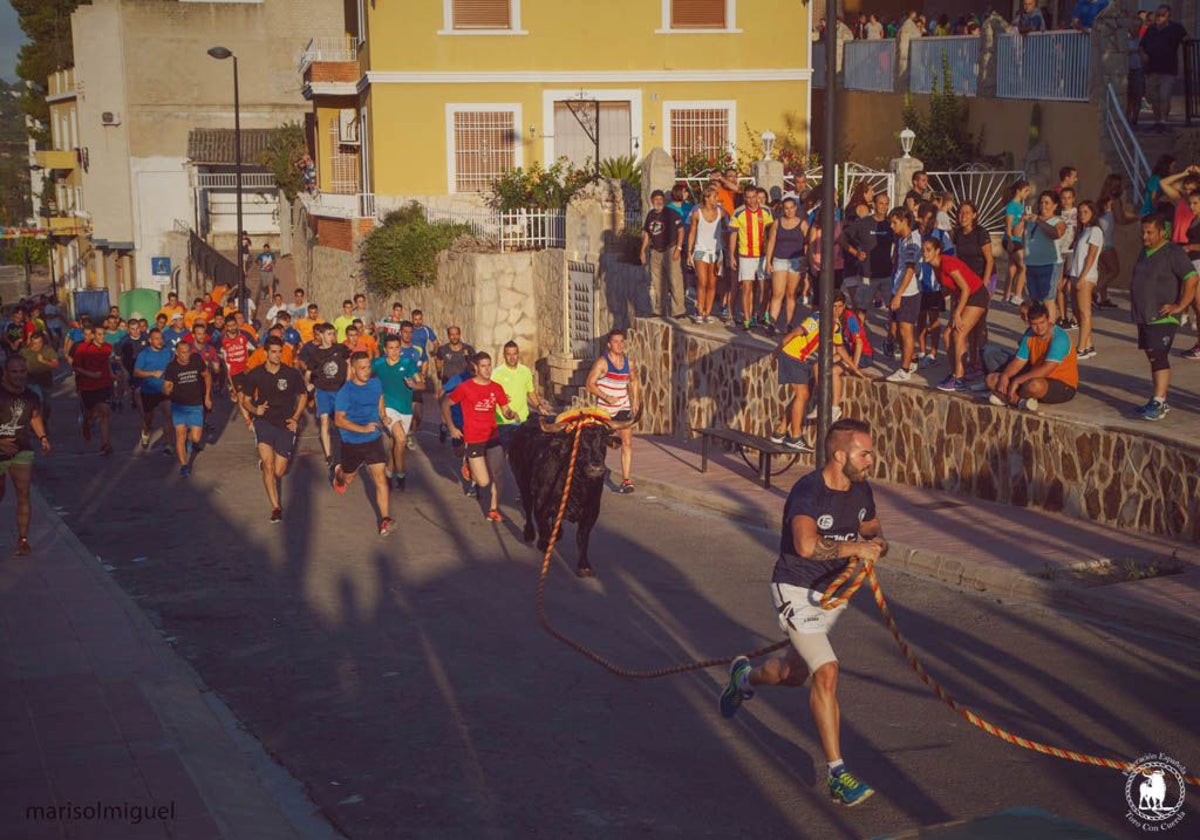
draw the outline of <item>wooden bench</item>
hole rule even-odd
[[[772,456],[792,456],[783,469],[786,470],[796,463],[802,453],[771,441],[767,438],[746,433],[738,430],[706,427],[694,428],[690,430],[702,436],[701,445],[701,472],[706,473],[710,444],[713,439],[723,440],[745,449],[755,450],[758,454],[757,478],[764,488],[770,489],[772,473],[770,460]],[[742,457],[750,464],[749,460],[743,452]]]

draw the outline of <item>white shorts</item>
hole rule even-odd
[[[787,634],[792,646],[804,661],[812,674],[824,664],[838,661],[827,636],[848,604],[827,611],[820,606],[821,592],[786,584],[770,583],[772,603],[777,611],[780,628]]]
[[[773,258],[771,262],[771,272],[782,272],[799,273],[801,266],[801,258]]]
[[[385,407],[385,415],[389,429],[397,423],[400,423],[405,434],[409,433],[412,420],[412,414],[405,415],[389,407]]]
[[[692,256],[695,263],[720,263],[722,256],[722,251],[715,251],[695,250]]]
[[[743,257],[739,256],[738,261],[739,281],[744,282],[750,282],[762,279],[765,271],[765,257]]]

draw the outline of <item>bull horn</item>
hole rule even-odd
[[[551,434],[562,432],[566,429],[567,424],[555,422],[548,423],[543,420],[539,420],[540,427],[543,432]]]
[[[608,421],[609,427],[614,431],[620,431],[631,428],[639,422],[644,408],[640,405],[638,411],[631,420],[623,421]]]

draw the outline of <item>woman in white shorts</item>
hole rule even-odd
[[[807,223],[799,216],[797,201],[789,196],[782,201],[781,208],[782,216],[768,228],[765,261],[771,272],[771,297],[769,305],[770,321],[765,329],[767,335],[776,335],[778,324],[783,323],[782,331],[787,332],[791,327],[795,309],[801,274],[807,228]],[[779,320],[781,307],[784,315],[784,321]]]
[[[1077,233],[1067,274],[1069,283],[1073,286],[1075,297],[1075,307],[1079,322],[1078,358],[1082,360],[1097,355],[1092,340],[1092,316],[1093,292],[1099,277],[1100,256],[1104,248],[1105,236],[1100,224],[1100,216],[1096,204],[1091,201],[1082,201],[1077,208]]]
[[[720,206],[718,189],[710,185],[702,193],[701,203],[692,211],[689,221],[689,241],[687,247],[687,264],[695,270],[697,279],[696,312],[691,319],[696,323],[709,323],[713,322],[712,311],[716,295],[717,271],[724,253],[722,244],[726,235],[727,218],[724,209]]]

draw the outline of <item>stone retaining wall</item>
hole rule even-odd
[[[1200,542],[1200,449],[1141,435],[1020,412],[938,393],[927,388],[848,378],[843,402],[847,415],[868,421],[874,430],[877,459],[876,475],[883,480],[937,489],[1018,506],[1030,506],[1119,527]],[[639,432],[688,438],[692,427],[717,425],[765,435],[786,406],[787,390],[777,384],[774,355],[745,341],[702,337],[661,320],[640,320],[631,332],[630,353],[636,362],[643,387],[645,411]]]

